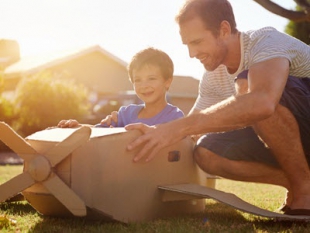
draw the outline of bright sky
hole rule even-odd
[[[78,47],[98,44],[124,61],[129,62],[130,58],[138,51],[146,47],[151,46],[161,49],[168,53],[174,62],[176,75],[189,75],[200,79],[204,69],[198,60],[189,58],[186,46],[182,44],[174,18],[184,0],[0,0],[0,38],[13,39],[19,42],[22,56],[53,52]],[[268,26],[272,26],[283,32],[288,21],[284,18],[275,15],[266,10],[252,0],[230,0],[235,13],[238,29],[242,31]],[[292,0],[273,0],[289,9],[294,9],[296,3]]]

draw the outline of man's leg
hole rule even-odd
[[[310,173],[309,169],[310,155],[310,78],[296,78],[290,76],[287,81],[285,89],[280,100],[280,104],[277,108],[275,114],[269,118],[256,124],[255,129],[262,139],[268,144],[290,183],[290,192],[292,197],[292,201],[290,204],[290,209],[310,209]]]
[[[289,189],[289,184],[288,180],[285,175],[280,169],[260,163],[256,162],[244,161],[231,160],[220,156],[202,147],[197,147],[194,153],[194,157],[196,162],[201,169],[206,172],[215,175],[229,179],[233,180],[250,182],[271,184],[274,185],[278,185]]]
[[[278,163],[274,156],[271,152],[259,138],[251,127],[224,133],[212,133],[205,135],[198,140],[194,153],[194,157],[197,163],[202,169],[208,173],[234,180],[251,182],[264,183],[282,186],[289,190],[289,182],[285,174],[280,168]],[[289,205],[292,199],[289,191],[286,196],[286,205]]]
[[[200,167],[207,172],[213,174],[236,180],[265,183],[279,185],[288,189],[287,203],[291,209],[310,209],[310,174],[308,164],[310,161],[310,126],[309,122],[310,116],[310,79],[306,78],[302,79],[289,77],[286,87],[275,114],[270,118],[255,125],[254,128],[264,141],[271,148],[273,153],[269,149],[259,144],[262,142],[255,139],[249,130],[237,130],[233,133],[228,132],[224,134],[210,134],[210,137],[202,138],[198,144],[194,154],[195,159]],[[242,84],[241,88],[237,88],[238,94],[245,94],[247,89],[247,82],[237,79],[236,86]],[[277,159],[277,163],[271,160],[275,158]],[[240,141],[245,143],[240,145]]]
[[[293,114],[285,107],[279,104],[273,116],[265,120],[258,122],[254,127],[257,133],[270,148],[277,160],[289,183],[289,190],[291,193],[293,198],[290,204],[289,203],[291,209],[310,209],[310,172],[308,164],[301,141],[299,127]]]
[[[290,189],[289,181],[283,171],[277,168],[260,163],[256,162],[242,161],[231,160],[220,156],[202,147],[198,147],[194,153],[194,157],[196,162],[201,169],[207,173],[219,176],[228,179],[247,182],[262,183],[281,186],[287,189],[286,194],[284,198],[285,200],[283,206],[278,209],[281,209],[284,207],[290,206],[293,198]]]
[[[197,163],[205,172],[223,177],[229,179],[250,182],[264,183],[282,186],[289,190],[289,181],[280,168],[276,160],[271,152],[257,136],[253,129],[249,127],[249,128],[242,129],[224,133],[213,133],[205,135],[198,140],[194,153],[194,157]],[[290,194],[287,198],[286,203],[289,204],[291,199]]]

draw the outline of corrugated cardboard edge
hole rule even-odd
[[[55,128],[51,128],[33,133],[25,138],[26,140],[41,141],[56,142],[60,142],[64,140],[77,130],[81,128],[80,127],[76,128],[61,128],[53,127]],[[93,138],[105,136],[122,133],[127,132],[124,128],[121,127],[117,128],[99,128],[91,127],[92,131],[91,132],[90,138]]]
[[[259,216],[271,218],[278,220],[290,220],[290,221],[294,220],[310,221],[310,216],[301,216],[287,215],[274,212],[263,209],[246,202],[235,195],[231,193],[227,193],[222,191],[210,188],[196,184],[179,184],[177,185],[172,185],[158,186],[159,190],[163,190],[166,192],[174,192],[194,196],[198,198],[211,198],[215,200],[228,205],[236,209],[252,214]]]

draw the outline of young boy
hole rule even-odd
[[[143,102],[143,104],[131,104],[127,106],[122,106],[117,113],[113,112],[94,127],[123,127],[131,123],[136,123],[140,122],[149,125],[159,124],[183,117],[184,113],[177,107],[167,103],[166,94],[171,84],[173,77],[174,66],[172,61],[168,55],[162,51],[154,48],[147,48],[135,54],[129,64],[128,69],[129,78],[137,95]],[[63,120],[58,123],[58,127],[64,128],[69,127],[76,127],[81,125],[77,120]]]

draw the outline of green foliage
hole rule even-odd
[[[14,117],[14,115],[13,106],[11,102],[2,96],[0,96],[0,120],[5,122],[9,124],[10,124]]]
[[[0,70],[0,94],[2,94],[4,86],[4,78],[2,73]]]
[[[11,124],[13,119],[14,119],[14,115],[13,106],[11,102],[5,98],[4,98],[2,94],[4,85],[3,84],[4,82],[3,75],[0,73],[0,112],[0,121],[3,121],[7,123],[7,124]],[[1,140],[0,143],[0,151],[8,151],[9,149]]]
[[[285,29],[285,32],[290,35],[302,41],[307,44],[310,44],[310,22],[296,22],[290,21],[287,25]]]
[[[310,22],[307,21],[301,22],[288,21],[290,22],[286,25],[285,32],[290,35],[300,40],[309,45],[310,45]],[[301,7],[297,6],[296,5],[296,10],[302,11]]]
[[[1,93],[0,100],[0,121],[3,121],[9,124],[10,124],[14,117],[13,105],[10,101],[3,97],[2,93],[3,91],[3,84],[4,80],[2,75],[0,73],[0,95]]]
[[[15,126],[18,131],[24,135],[28,135],[32,133],[52,126],[56,126],[59,121],[63,119],[74,119],[81,120],[89,112],[88,93],[85,87],[77,84],[72,80],[62,75],[58,78],[50,72],[44,71],[33,76],[25,78],[19,85],[17,89],[15,102],[16,112],[19,118]]]

